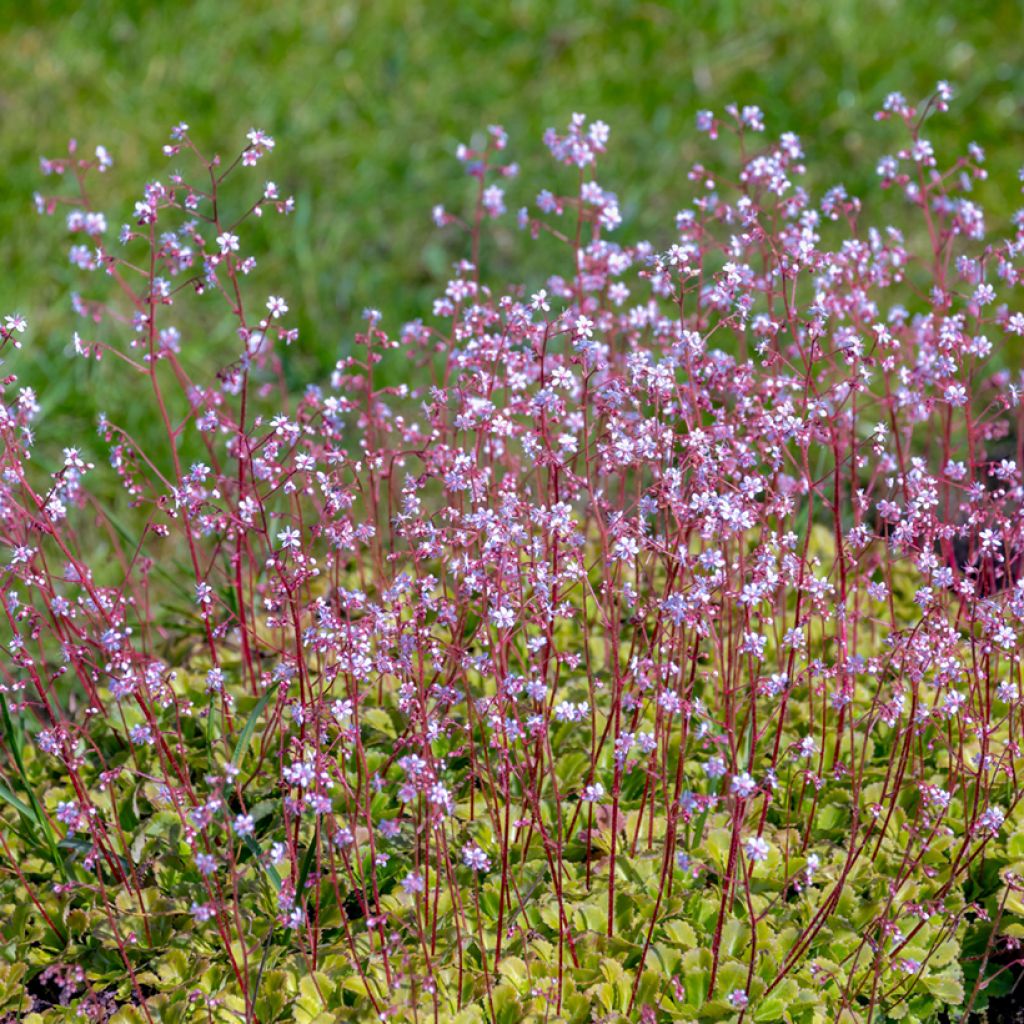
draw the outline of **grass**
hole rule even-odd
[[[68,137],[111,148],[121,183],[167,173],[160,149],[171,125],[184,118],[209,148],[231,153],[254,123],[275,135],[279,147],[265,172],[299,200],[289,225],[274,225],[275,248],[262,255],[258,272],[269,293],[286,294],[304,337],[287,370],[295,388],[322,377],[346,349],[364,306],[380,307],[389,330],[424,311],[461,247],[433,230],[429,207],[438,200],[459,209],[466,197],[453,170],[452,148],[488,123],[504,123],[525,173],[544,163],[540,133],[578,109],[610,122],[614,136],[601,181],[620,192],[628,228],[664,242],[687,187],[683,168],[701,152],[693,124],[697,109],[753,101],[765,108],[770,132],[793,130],[804,136],[818,186],[842,180],[856,193],[872,179],[879,138],[865,138],[865,117],[892,88],[920,96],[943,76],[958,90],[959,114],[944,121],[938,143],[953,146],[974,139],[993,151],[993,177],[1006,185],[1015,178],[1013,146],[995,144],[1024,128],[1024,66],[1018,59],[1021,3],[990,3],[982,17],[975,3],[910,0],[792,4],[762,0],[689,4],[516,0],[507,4],[402,0],[341,4],[328,0],[200,0],[190,3],[95,0],[8,2],[1,35],[6,69],[0,93],[0,143],[7,167],[0,205],[0,311],[20,310],[32,319],[31,350],[17,362],[21,382],[38,389],[45,412],[40,432],[87,437],[101,409],[145,437],[144,413],[122,407],[103,367],[61,360],[76,325],[67,301],[73,278],[59,225],[32,221],[31,194],[39,186],[38,155],[63,153]],[[186,348],[194,368],[212,374],[232,340],[226,323],[186,324]],[[512,228],[486,257],[499,273],[522,251]],[[990,208],[1006,216],[1017,202],[1013,192],[985,196]],[[109,212],[115,225],[129,213],[124,203]],[[511,208],[533,198],[511,189]]]

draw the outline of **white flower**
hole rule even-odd
[[[731,791],[740,797],[746,799],[754,793],[757,787],[755,781],[747,771],[740,775],[734,776],[731,782]]]
[[[282,297],[274,296],[270,296],[267,301],[266,306],[273,318],[280,318],[284,313],[288,312],[289,308],[286,302]]]
[[[236,816],[233,825],[233,829],[237,835],[244,837],[252,834],[254,830],[254,820],[251,814],[240,814]]]
[[[492,608],[490,612],[490,619],[495,626],[501,629],[507,629],[512,627],[515,623],[515,613],[509,606],[502,606],[497,608]]]
[[[762,838],[758,837],[751,837],[745,841],[745,851],[749,859],[753,862],[763,861],[767,859],[770,851],[770,846],[768,842]]]
[[[277,534],[277,538],[285,549],[291,548],[298,549],[301,545],[301,534],[297,529],[291,528],[287,528]]]
[[[462,855],[463,863],[474,870],[481,871],[486,871],[490,866],[490,861],[487,855],[479,846],[473,844],[469,844],[463,848]]]

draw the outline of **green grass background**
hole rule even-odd
[[[185,119],[203,147],[233,155],[253,124],[273,133],[279,144],[252,184],[271,178],[299,200],[295,217],[266,225],[252,242],[261,264],[252,288],[288,297],[303,342],[289,353],[288,375],[295,388],[321,378],[347,348],[363,307],[380,307],[388,330],[426,311],[452,259],[465,255],[456,237],[437,234],[429,218],[434,201],[460,208],[469,193],[451,152],[490,122],[505,124],[524,175],[510,190],[510,208],[531,200],[552,174],[539,137],[547,125],[561,126],[575,109],[612,124],[612,146],[599,180],[620,194],[626,221],[622,236],[669,240],[672,216],[690,193],[684,170],[707,149],[693,129],[695,111],[733,101],[762,105],[772,134],[793,129],[803,137],[815,186],[843,182],[856,194],[870,189],[877,157],[894,146],[893,128],[870,120],[886,92],[897,88],[917,99],[946,77],[958,92],[954,112],[928,132],[950,158],[972,138],[988,149],[993,180],[981,190],[994,220],[1007,218],[1019,201],[1017,167],[1024,162],[1022,4],[904,0],[677,3],[547,0],[346,3],[324,0],[150,0],[0,1],[0,30],[5,71],[0,82],[0,145],[4,166],[0,199],[0,312],[21,311],[33,322],[25,351],[5,368],[38,389],[45,412],[42,437],[88,436],[100,408],[145,435],[149,418],[143,402],[133,406],[112,367],[63,360],[75,322],[67,298],[75,283],[61,226],[32,212],[32,191],[54,182],[38,175],[38,155],[61,155],[72,135],[84,146],[107,145],[118,163],[105,181],[112,224],[123,222],[144,182],[167,173],[160,149],[172,124]],[[212,373],[234,342],[228,321],[216,318],[185,323],[189,363],[202,375]],[[522,259],[522,243],[510,227],[484,252],[492,269],[516,279],[548,271]]]

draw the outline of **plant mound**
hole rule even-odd
[[[390,335],[376,310],[327,384],[296,394],[289,372],[289,295],[265,294],[246,238],[256,218],[293,209],[274,183],[247,185],[275,141],[256,129],[233,164],[206,155],[180,124],[165,151],[199,171],[148,184],[119,234],[93,202],[94,181],[113,164],[105,148],[43,162],[62,187],[36,200],[41,212],[66,214],[73,263],[92,276],[72,303],[81,320],[71,355],[117,372],[125,402],[162,440],[143,445],[115,411],[98,425],[111,468],[96,469],[84,440],[55,457],[33,445],[39,399],[8,376],[0,413],[3,624],[0,1018],[13,1021],[577,1021],[933,1022],[977,1010],[1010,986],[1024,915],[1020,884],[1022,558],[1020,312],[1014,312],[1024,234],[990,241],[972,187],[986,176],[978,146],[941,170],[923,129],[950,99],[944,84],[918,109],[894,93],[878,117],[897,123],[907,141],[877,166],[898,225],[874,226],[842,186],[812,199],[795,135],[768,141],[756,106],[699,116],[716,161],[692,167],[668,247],[619,243],[620,202],[595,178],[609,128],[579,116],[544,140],[562,170],[516,217],[505,210],[517,171],[497,126],[458,153],[475,195],[465,217],[435,207],[438,227],[465,235],[465,254],[427,316]],[[512,220],[538,243],[526,287],[487,281],[488,221],[507,250]],[[195,353],[232,351],[214,378],[196,369]],[[11,314],[1,328],[6,347],[22,342],[27,322]],[[123,497],[112,500],[101,482],[115,475]]]

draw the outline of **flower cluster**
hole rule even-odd
[[[862,201],[836,186],[816,201],[805,185],[802,142],[789,132],[772,141],[757,106],[699,115],[710,138],[741,137],[742,163],[691,167],[692,202],[680,210],[663,245],[616,240],[624,221],[617,197],[594,178],[610,129],[579,114],[544,140],[570,185],[544,189],[515,216],[524,232],[565,243],[566,266],[525,286],[496,286],[481,272],[485,221],[506,217],[507,135],[497,126],[458,156],[480,187],[471,217],[434,209],[437,225],[466,233],[469,249],[423,319],[389,334],[376,310],[326,384],[288,398],[278,344],[299,338],[287,319],[301,292],[249,293],[248,220],[294,208],[273,183],[256,184],[244,216],[225,221],[219,194],[275,149],[258,130],[227,171],[178,125],[166,152],[198,161],[202,174],[150,182],[115,240],[84,190],[36,199],[42,213],[66,209],[72,262],[91,278],[90,297],[75,295],[77,358],[114,357],[166,430],[162,451],[144,450],[111,416],[99,433],[131,508],[133,529],[113,517],[97,558],[77,538],[97,515],[89,481],[101,472],[75,447],[60,460],[31,459],[37,396],[5,380],[0,508],[6,658],[0,671],[13,759],[2,771],[42,838],[74,845],[76,862],[52,861],[69,908],[97,898],[140,1003],[134,944],[172,908],[228,958],[220,984],[254,1020],[256,967],[277,926],[311,969],[337,955],[350,964],[353,991],[380,1015],[459,1007],[473,986],[493,1015],[503,955],[574,965],[519,999],[562,1005],[581,996],[587,931],[629,939],[623,1014],[658,1004],[642,983],[654,959],[705,980],[680,994],[696,1016],[706,998],[743,1014],[811,968],[831,1012],[900,1004],[945,936],[962,935],[970,913],[962,885],[1004,828],[1018,822],[1024,573],[1019,346],[1024,216],[1007,239],[991,240],[970,187],[986,173],[977,146],[943,172],[922,129],[950,100],[945,85],[920,110],[893,94],[879,116],[905,125],[907,146],[878,163],[882,188],[900,190],[924,228],[869,224]],[[231,359],[210,381],[190,376],[179,308],[188,301],[232,316]],[[104,148],[42,165],[80,182],[112,165]],[[145,862],[165,857],[175,867],[164,910],[144,895]],[[28,802],[21,750],[27,744],[60,781]],[[21,344],[27,322],[13,313],[0,326],[0,343]],[[634,933],[624,937],[635,877],[645,879]],[[781,952],[758,939],[770,915],[788,940]],[[844,966],[822,982],[820,955],[833,962],[842,935]],[[871,892],[865,864],[885,862],[885,886]],[[160,826],[130,835],[142,804]],[[142,923],[129,936],[121,904]]]

